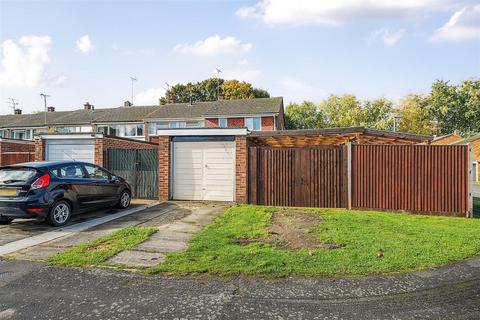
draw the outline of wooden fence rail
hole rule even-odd
[[[347,146],[298,148],[249,147],[249,202],[253,204],[286,206],[344,208],[391,210],[403,210],[413,212],[459,216],[469,216],[472,211],[469,172],[471,164],[469,146],[392,145],[351,145]]]

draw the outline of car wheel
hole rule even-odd
[[[0,225],[7,225],[11,223],[14,219],[12,218],[4,217],[0,217]]]
[[[68,223],[71,217],[71,208],[69,204],[65,201],[61,200],[61,201],[56,202],[51,208],[46,220],[47,220],[47,223],[51,225],[56,227],[63,226]]]
[[[127,190],[123,190],[120,196],[119,202],[118,202],[117,206],[118,208],[123,209],[128,208],[130,205],[131,199],[131,195],[129,191]]]

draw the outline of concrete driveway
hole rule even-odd
[[[96,219],[100,219],[114,215],[121,212],[122,210],[111,208],[104,208],[85,213],[74,215],[71,220],[67,225],[67,226],[56,228],[50,226],[42,220],[34,219],[17,219],[8,225],[0,225],[0,248],[8,244],[38,236],[47,233],[58,231],[67,228],[71,228],[89,222],[91,223],[96,221]],[[133,200],[129,209],[134,211],[152,202],[151,200]]]

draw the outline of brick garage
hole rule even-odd
[[[247,129],[217,129],[186,129],[171,130],[167,129],[160,133],[158,148],[159,148],[159,196],[161,200],[177,199],[182,200],[205,200],[234,201],[238,203],[247,203]],[[186,177],[194,187],[192,191],[185,185],[182,177]],[[208,183],[210,174],[218,179],[218,185]],[[198,185],[196,181],[208,181],[203,187]],[[203,176],[196,178],[189,178],[198,175],[198,169]],[[204,162],[198,164],[196,156]],[[190,160],[196,167],[188,165]],[[224,163],[218,163],[219,159],[223,159]],[[209,157],[214,160],[209,163]]]
[[[66,154],[62,159],[66,160],[68,158],[80,161],[92,162],[99,165],[104,166],[104,156],[107,149],[126,149],[130,150],[141,149],[158,149],[157,144],[141,141],[126,138],[107,136],[99,133],[85,134],[47,134],[39,135],[35,140],[35,161],[50,160],[61,160],[53,152],[49,154],[48,147],[52,149],[63,151],[61,152]],[[76,153],[85,148],[84,154],[81,157]]]
[[[18,140],[12,139],[0,138],[0,166],[2,166],[19,163],[25,162],[34,161],[35,145],[32,141]]]

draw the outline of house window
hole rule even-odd
[[[173,121],[169,122],[169,128],[186,128],[187,126],[186,121]]]
[[[13,133],[13,137],[14,139],[25,140],[31,140],[32,138],[32,130],[14,130]]]
[[[157,133],[157,123],[149,123],[148,125],[149,131],[149,135],[156,135]]]
[[[261,118],[259,117],[248,117],[250,118],[245,118],[245,126],[251,131],[260,131],[261,129]]]
[[[225,118],[220,118],[218,121],[219,127],[223,128],[227,128],[228,126],[227,119]]]
[[[253,120],[253,130],[257,131],[261,131],[261,118],[259,117],[254,117]]]
[[[0,138],[4,138],[5,136],[5,131],[4,130],[0,130]]]
[[[137,124],[135,125],[125,125],[124,130],[124,136],[128,137],[143,136],[143,124]]]
[[[81,132],[82,127],[58,127],[56,128],[57,132],[62,133],[72,133]]]

